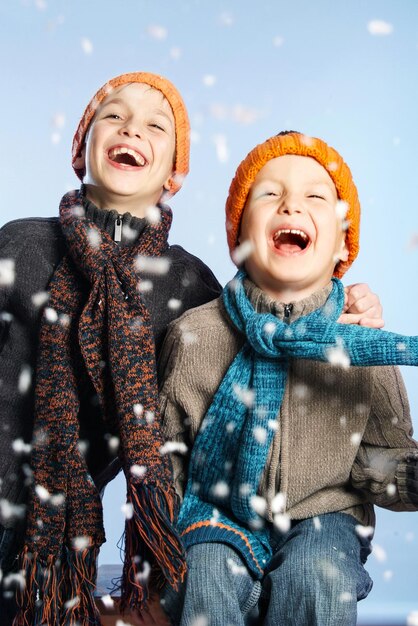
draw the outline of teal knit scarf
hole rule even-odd
[[[271,556],[268,533],[262,519],[253,508],[252,499],[256,494],[274,436],[286,383],[289,358],[330,361],[336,351],[350,360],[351,365],[418,365],[418,337],[409,337],[359,326],[337,324],[344,302],[344,291],[341,281],[334,279],[331,293],[324,306],[290,324],[285,323],[270,313],[257,313],[246,295],[243,284],[245,273],[241,270],[223,290],[223,301],[227,312],[236,329],[246,337],[246,342],[230,366],[215,395],[196,438],[190,460],[188,481],[179,519],[179,524],[186,547],[203,542],[223,542],[234,546],[240,553],[255,576],[261,577],[265,566]]]

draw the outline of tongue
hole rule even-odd
[[[302,249],[299,245],[290,243],[286,243],[278,241],[274,243],[276,248],[277,249],[281,252],[289,255],[298,253],[302,251]]]

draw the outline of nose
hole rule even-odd
[[[135,137],[142,138],[142,129],[139,123],[131,119],[127,119],[124,125],[120,129],[121,134],[127,137]]]
[[[300,199],[296,193],[287,193],[283,198],[282,202],[279,206],[279,212],[285,214],[290,215],[296,213],[302,213],[301,203]]]

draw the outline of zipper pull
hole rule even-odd
[[[114,237],[114,241],[118,243],[121,242],[122,238],[122,219],[123,219],[121,215],[118,215],[117,219],[115,221]]]
[[[284,305],[284,320],[288,325],[290,322],[290,316],[293,309],[293,304],[289,303]]]

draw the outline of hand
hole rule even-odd
[[[383,310],[378,296],[370,291],[369,285],[362,283],[358,283],[345,288],[345,302],[342,314],[338,320],[339,323],[350,324],[356,324],[373,328],[382,328],[384,325],[384,321],[382,318]]]

